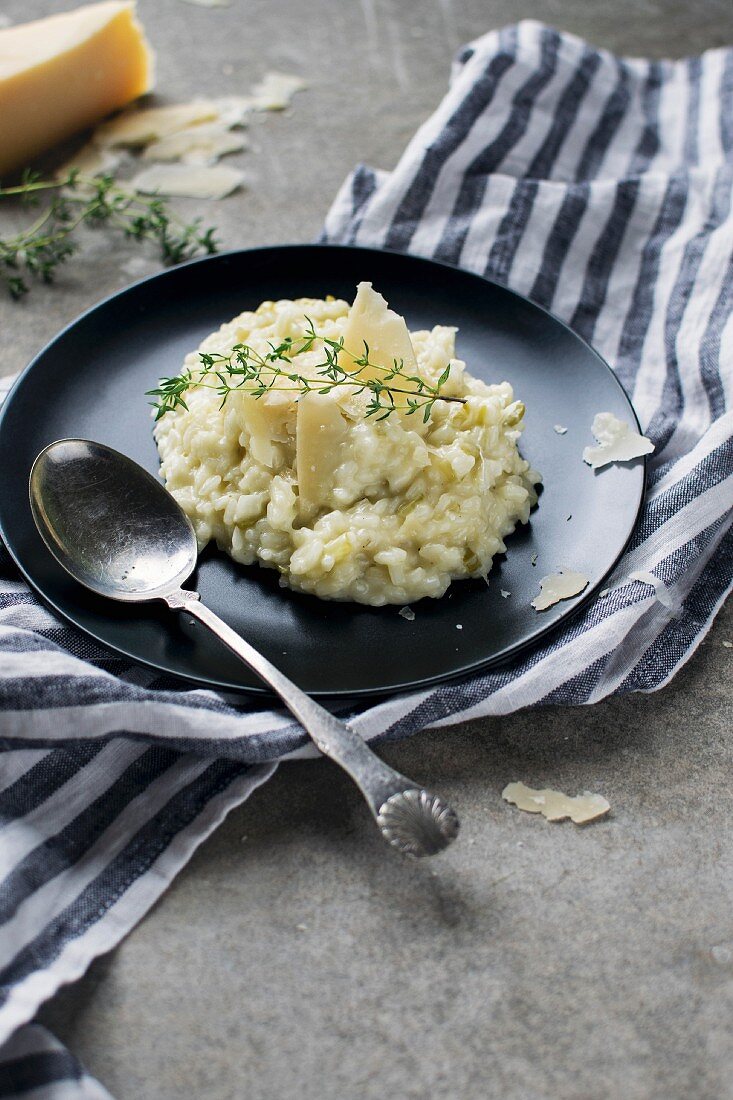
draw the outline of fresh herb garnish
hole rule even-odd
[[[164,263],[172,265],[200,254],[211,254],[218,250],[213,228],[202,228],[200,218],[186,224],[160,197],[144,197],[124,189],[109,175],[94,177],[83,176],[74,168],[63,179],[45,180],[37,173],[25,172],[19,185],[0,189],[0,198],[19,198],[26,206],[37,205],[42,197],[49,198],[39,215],[31,224],[16,235],[0,240],[0,275],[12,298],[18,299],[28,292],[33,279],[47,284],[53,281],[58,267],[67,261],[79,248],[74,234],[82,226],[97,227],[104,225],[133,240],[155,242]]]
[[[434,386],[419,376],[406,373],[403,361],[394,360],[391,368],[373,363],[369,357],[369,348],[365,341],[363,355],[357,357],[344,348],[343,338],[333,340],[317,333],[310,318],[306,318],[307,326],[301,338],[288,337],[278,345],[270,344],[270,351],[262,355],[247,344],[236,344],[228,355],[199,353],[201,368],[185,370],[177,376],[161,378],[159,387],[146,392],[155,398],[156,421],[175,408],[188,409],[184,395],[194,388],[210,388],[219,394],[222,408],[231,393],[244,392],[258,399],[273,389],[295,391],[302,395],[312,392],[326,394],[337,387],[349,387],[354,394],[369,393],[369,401],[364,415],[381,421],[399,409],[409,415],[421,411],[424,422],[428,423],[435,401],[443,401],[465,404],[465,398],[444,394],[442,390],[450,375],[449,363]],[[294,357],[313,349],[317,345],[322,348],[324,360],[314,365],[307,376],[292,369]],[[364,376],[367,368],[383,372],[381,376]],[[350,361],[348,370],[338,361],[345,354]],[[278,384],[282,380],[290,385]]]

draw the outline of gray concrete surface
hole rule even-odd
[[[721,642],[733,638],[733,604],[728,607],[693,660],[667,690],[576,710],[556,708],[424,734],[383,753],[396,767],[446,793],[464,818],[460,843],[430,864],[406,864],[386,851],[354,790],[336,768],[325,762],[290,763],[226,820],[151,914],[116,952],[96,963],[82,983],[59,996],[43,1017],[121,1100],[381,1100],[386,1097],[474,1100],[722,1100],[732,1095],[733,917],[731,678],[733,655]],[[502,786],[518,777],[533,785],[602,792],[612,804],[611,817],[582,828],[525,815],[500,800]]]
[[[729,606],[684,672],[661,694],[622,698],[581,711],[555,708],[420,736],[384,751],[391,763],[445,792],[461,811],[465,827],[459,844],[430,866],[405,864],[384,851],[349,783],[325,761],[286,765],[206,843],[155,910],[122,946],[48,1006],[42,1016],[120,1100],[358,1100],[383,1096],[563,1100],[710,1100],[733,1096],[733,859],[731,853],[731,691],[733,614]],[[678,55],[733,41],[731,0],[687,4],[673,0],[537,0],[529,7],[514,0],[285,0],[233,0],[229,8],[206,10],[174,0],[139,0],[139,9],[159,53],[159,92],[174,101],[209,93],[240,92],[270,67],[303,73],[311,86],[288,115],[260,119],[251,134],[254,148],[240,159],[250,181],[247,192],[206,208],[228,247],[313,238],[341,178],[358,160],[388,168],[443,93],[451,54],[461,42],[521,16],[542,19],[629,54]],[[0,302],[1,373],[17,370],[64,322],[132,277],[157,268],[131,248],[109,252],[103,237],[90,237],[84,255],[50,291],[39,290],[18,306]],[[610,818],[582,829],[521,814],[500,800],[501,788],[512,780],[603,793],[614,807]],[[19,21],[66,7],[50,0],[4,0],[2,12]]]

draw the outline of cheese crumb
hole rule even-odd
[[[403,618],[408,621],[414,621],[415,617],[415,612],[408,606],[404,607],[398,612],[399,616]]]
[[[501,597],[505,599],[510,597],[511,596],[511,592],[506,590],[500,590]]]
[[[724,640],[722,643],[723,647],[729,649],[733,649],[733,642],[732,642],[728,640]]]
[[[551,789],[533,789],[520,782],[514,782],[507,785],[502,792],[502,798],[522,810],[531,813],[540,813],[549,821],[558,821],[569,818],[576,824],[583,824],[602,817],[610,811],[610,804],[606,799],[599,795],[588,792],[572,797]]]
[[[243,173],[233,168],[223,165],[166,164],[152,166],[139,174],[132,182],[132,186],[138,193],[180,197],[219,199],[223,198],[242,186],[244,179]]]
[[[283,110],[289,106],[295,93],[308,87],[303,79],[297,76],[272,71],[267,73],[261,81],[251,89],[250,102],[253,109],[261,111]]]
[[[563,435],[567,433],[568,428],[561,425],[556,424],[553,429],[557,435]]]
[[[593,468],[597,469],[614,462],[626,462],[654,451],[654,444],[647,438],[635,431],[624,421],[620,420],[610,413],[597,413],[594,418],[591,430],[599,446],[595,447],[586,447],[583,452],[583,460]]]
[[[557,573],[545,576],[540,581],[540,593],[532,602],[532,607],[539,611],[545,610],[561,601],[578,595],[586,588],[589,582],[587,577],[578,572],[562,568]]]

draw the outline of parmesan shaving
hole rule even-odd
[[[626,462],[650,453],[654,451],[654,444],[647,438],[635,431],[624,421],[620,420],[610,413],[606,412],[597,414],[594,418],[591,430],[599,445],[595,447],[586,447],[583,452],[583,460],[595,470],[613,462]]]
[[[398,612],[399,616],[403,618],[408,621],[414,621],[415,617],[415,613],[409,606],[404,607]]]
[[[545,610],[561,601],[578,595],[585,589],[589,582],[588,578],[581,573],[566,569],[561,569],[556,573],[543,577],[540,581],[540,593],[532,602],[532,607],[539,611]]]
[[[176,104],[159,107],[129,109],[97,128],[93,137],[94,144],[104,148],[116,148],[121,147],[138,148],[200,123],[219,119],[220,109],[218,101],[201,99],[188,104]]]
[[[500,590],[501,597],[505,599],[510,597],[511,596],[511,592],[506,590]]]
[[[246,119],[251,110],[251,102],[247,97],[235,96],[218,97],[215,101],[217,108],[217,121],[230,128],[246,125]]]
[[[553,429],[557,435],[563,435],[567,433],[568,428],[561,425],[556,424]]]
[[[240,171],[224,165],[165,164],[152,166],[141,173],[132,181],[132,186],[137,192],[145,194],[157,194],[170,197],[186,197],[202,199],[222,199],[243,185],[244,177]]]
[[[659,603],[671,610],[677,609],[679,605],[677,604],[669,590],[662,580],[649,571],[636,571],[629,574],[629,579],[638,582],[649,585],[654,588],[654,594]]]
[[[295,93],[307,87],[304,80],[297,76],[271,71],[266,74],[260,83],[252,88],[249,102],[254,110],[264,111],[283,110],[289,106]]]
[[[576,824],[582,824],[598,819],[609,812],[610,804],[606,799],[599,795],[588,792],[572,797],[551,789],[533,789],[520,782],[514,782],[507,785],[502,792],[502,798],[522,810],[531,813],[540,813],[549,821],[558,821],[569,818]]]
[[[210,122],[201,124],[169,135],[148,145],[142,155],[142,159],[162,162],[179,161],[186,163],[213,163],[220,157],[227,154],[243,151],[248,145],[243,135],[231,132],[228,127],[220,122]]]
[[[83,176],[91,177],[103,174],[114,174],[120,163],[120,157],[110,150],[98,148],[92,141],[84,146],[55,172],[55,178],[60,179],[66,178],[73,169]]]

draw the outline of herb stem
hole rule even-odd
[[[120,232],[130,240],[156,242],[164,264],[174,264],[202,253],[210,254],[218,250],[213,228],[202,228],[199,219],[186,223],[159,197],[142,197],[119,186],[111,176],[90,177],[73,170],[64,177],[53,180],[43,180],[36,174],[26,172],[20,185],[0,189],[0,200],[20,196],[28,202],[37,202],[37,192],[51,192],[51,199],[36,220],[22,231],[6,239],[0,238],[0,278],[13,298],[18,298],[29,291],[32,278],[51,283],[58,267],[76,252],[78,244],[74,235],[81,226],[97,227],[105,225]]]
[[[466,404],[465,398],[441,392],[450,375],[450,363],[433,385],[418,375],[410,375],[405,370],[403,361],[394,360],[391,367],[372,362],[366,342],[363,355],[357,356],[347,351],[354,364],[353,370],[346,370],[339,364],[339,357],[345,350],[342,339],[335,340],[318,334],[307,317],[307,329],[299,340],[290,337],[264,354],[245,344],[236,344],[228,355],[217,353],[199,353],[200,366],[198,371],[188,369],[176,376],[161,379],[159,386],[147,393],[155,398],[156,420],[178,408],[187,409],[185,394],[191,389],[202,388],[216,392],[221,398],[221,409],[232,392],[246,393],[257,399],[273,390],[289,392],[326,394],[338,387],[349,387],[356,396],[365,392],[371,395],[364,416],[383,420],[397,410],[408,416],[420,411],[426,424],[436,401]],[[294,367],[294,358],[313,349],[316,344],[321,345],[325,359],[311,366],[309,375],[299,373]],[[405,396],[405,404],[396,404],[395,395]],[[382,371],[383,377],[376,377],[367,371]]]

